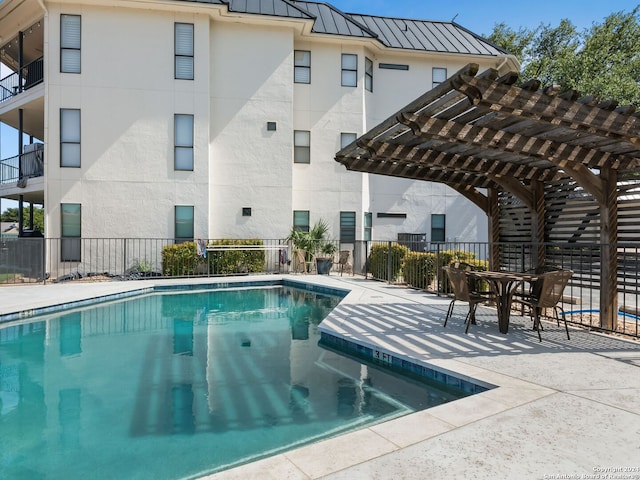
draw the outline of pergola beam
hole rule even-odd
[[[564,126],[579,131],[604,136],[624,139],[634,144],[640,143],[637,133],[640,129],[640,118],[617,111],[604,108],[593,107],[578,101],[574,101],[547,94],[543,91],[533,91],[489,81],[485,79],[462,74],[456,80],[478,90],[481,94],[477,101],[476,105],[483,105],[494,111],[516,113],[520,116],[537,120],[542,120],[552,125]]]
[[[430,117],[426,118],[420,115],[403,113],[398,116],[398,121],[411,128],[415,136],[424,140],[445,139],[455,143],[493,149],[503,152],[515,153],[542,160],[546,163],[563,158],[571,160],[578,160],[590,167],[600,167],[605,165],[617,168],[622,164],[628,167],[637,166],[638,161],[633,158],[628,158],[624,155],[614,154],[608,152],[585,148],[579,145],[571,145],[540,136],[529,136],[503,130],[498,130],[488,127],[483,127]]]

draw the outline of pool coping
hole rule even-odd
[[[286,278],[276,279],[247,280],[241,277],[217,281],[195,282],[191,279],[183,279],[189,283],[150,284],[149,286],[115,293],[93,296],[86,298],[74,300],[65,300],[49,305],[19,310],[7,313],[0,313],[0,326],[12,322],[31,319],[35,317],[55,313],[59,311],[89,306],[97,302],[102,303],[120,300],[142,295],[171,291],[187,291],[252,287],[263,286],[290,286],[326,294],[344,296],[350,293],[348,289],[315,285],[300,281]]]

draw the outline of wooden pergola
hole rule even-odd
[[[496,70],[489,69],[478,74],[478,64],[469,64],[337,153],[336,160],[354,171],[444,183],[469,199],[488,214],[490,245],[497,245],[500,239],[498,192],[508,192],[529,208],[531,215],[531,244],[539,246],[536,253],[538,265],[544,263],[545,224],[547,220],[544,193],[545,183],[571,181],[578,185],[597,202],[600,216],[601,271],[600,316],[603,328],[613,329],[616,321],[617,303],[618,177],[637,171],[640,164],[640,117],[633,106],[620,106],[614,101],[602,101],[594,97],[581,97],[574,91],[560,93],[555,85],[541,89],[540,81],[530,81],[515,87],[519,75],[515,72],[500,76]],[[498,248],[491,248],[489,262],[492,269],[498,268],[500,260]]]

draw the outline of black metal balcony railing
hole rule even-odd
[[[0,103],[10,99],[22,92],[31,88],[36,85],[42,83],[44,71],[43,64],[43,56],[22,67],[22,76],[17,71],[9,75],[0,80]]]
[[[32,144],[25,146],[25,153],[12,157],[6,159],[0,160],[0,184],[4,185],[16,183],[23,179],[43,176],[44,170],[44,157],[43,144]]]

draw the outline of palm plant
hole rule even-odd
[[[303,250],[307,252],[308,257],[314,256],[318,257],[319,255],[332,256],[337,249],[335,243],[328,238],[329,230],[329,226],[327,222],[320,218],[312,227],[308,232],[301,231],[293,227],[287,240],[291,241],[296,249]]]

